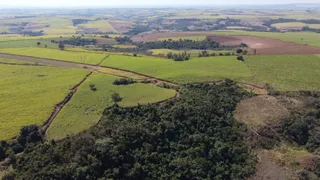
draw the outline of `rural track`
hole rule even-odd
[[[114,70],[119,71],[131,73],[146,78],[144,79],[149,79],[156,80],[159,82],[167,83],[173,85],[178,86],[177,84],[171,81],[166,80],[143,74],[132,71],[119,68],[116,68],[108,66],[101,66],[101,65],[109,56],[108,54],[102,61],[95,65],[73,62],[68,61],[51,59],[47,58],[41,58],[29,56],[17,55],[4,53],[0,53],[0,58],[10,59],[26,61],[34,62],[39,63],[45,65],[50,65],[59,67],[72,68],[77,68],[86,69],[99,72],[106,74],[107,74],[120,77],[126,77],[124,76],[118,75],[99,71],[98,69],[101,68],[105,68]]]

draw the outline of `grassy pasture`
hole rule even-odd
[[[50,126],[47,132],[48,139],[61,138],[69,134],[78,133],[97,123],[102,115],[103,110],[113,104],[111,96],[114,92],[118,92],[123,99],[122,101],[118,103],[121,106],[135,106],[138,104],[146,104],[161,101],[172,97],[175,95],[175,91],[145,84],[137,84],[117,86],[112,84],[114,80],[118,79],[117,77],[96,73],[91,76],[81,85],[79,89],[70,101],[65,106]],[[93,92],[89,87],[91,84],[96,86],[97,90]]]
[[[121,55],[110,55],[108,59],[102,63],[102,66],[106,66],[124,69],[133,71],[159,78],[168,80],[179,83],[198,82],[210,81],[219,80],[226,78],[230,78],[236,80],[251,77],[251,73],[244,63],[239,61],[233,56],[218,56],[214,57],[194,58],[188,61],[179,62],[169,59],[160,58],[144,56],[140,57],[127,56]]]
[[[309,28],[320,29],[320,24],[308,24],[308,26]]]
[[[86,70],[78,69],[69,69],[49,67],[21,66],[0,65],[0,93],[1,97],[0,106],[0,139],[9,139],[15,136],[19,133],[21,127],[32,124],[42,125],[49,117],[52,112],[55,105],[64,99],[72,87],[81,81],[88,72]]]
[[[320,64],[320,57],[313,55],[263,55],[259,56],[249,56],[246,58],[246,62],[250,67],[253,71],[253,72],[257,77],[254,82],[262,86],[266,83],[268,83],[273,86],[276,90],[283,91],[295,91],[302,90],[319,91],[320,87],[320,70],[319,72]]]
[[[97,21],[91,21],[85,24],[81,24],[77,26],[79,27],[88,28],[97,29],[98,31],[105,32],[117,32],[109,22],[105,20],[99,20]]]
[[[313,46],[320,47],[320,37],[318,33],[306,32],[287,32],[283,33],[273,32],[263,32],[243,31],[213,31],[213,34],[220,35],[247,35],[254,36],[271,38],[278,39],[285,41],[296,42],[294,43],[303,44],[307,44]]]
[[[104,59],[106,55],[105,54],[101,54],[82,52],[78,52],[64,51],[51,49],[41,48],[9,48],[7,49],[0,49],[0,53],[4,53],[20,55],[36,57],[43,58],[47,58],[51,59],[67,61],[81,63],[89,64],[93,64],[94,65],[99,63],[100,61]]]

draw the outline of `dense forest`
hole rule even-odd
[[[197,41],[185,39],[183,40],[181,39],[177,41],[169,39],[169,40],[158,41],[150,42],[146,42],[136,43],[136,45],[138,48],[145,49],[203,49],[201,50],[210,49],[225,48],[244,47],[249,47],[245,44],[242,44],[238,46],[223,46],[221,45],[217,42],[206,39],[201,41]]]
[[[181,88],[179,97],[161,104],[148,105],[131,108],[122,108],[117,105],[105,110],[103,117],[96,126],[78,135],[68,137],[60,142],[50,141],[37,145],[27,146],[25,151],[13,163],[14,171],[4,177],[4,179],[98,179],[221,179],[243,179],[254,172],[256,161],[249,147],[244,141],[244,135],[245,127],[234,119],[232,113],[240,100],[252,96],[247,92],[241,89],[232,80],[226,80],[226,82],[218,84],[187,84]]]

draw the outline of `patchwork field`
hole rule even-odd
[[[81,24],[77,26],[80,28],[91,29],[93,33],[94,32],[105,32],[103,33],[110,32],[117,32],[109,22],[105,20],[99,20],[97,21],[91,21],[85,24]]]
[[[110,55],[108,59],[100,65],[105,66],[124,69],[140,73],[159,78],[168,80],[179,83],[198,82],[211,81],[220,80],[226,78],[230,78],[236,80],[252,76],[249,70],[244,63],[235,59],[237,58],[233,56],[217,57],[193,58],[188,61],[179,62],[167,59],[152,57],[142,56],[144,57],[138,57],[119,55]]]
[[[43,58],[66,61],[75,62],[79,63],[92,64],[94,65],[99,63],[107,56],[104,54],[81,52],[74,52],[57,50],[51,49],[41,48],[9,48],[7,49],[0,49],[0,53],[14,54],[17,55],[29,56]]]
[[[0,113],[0,139],[10,139],[19,133],[21,127],[32,124],[42,125],[49,117],[53,110],[54,106],[62,100],[69,92],[72,87],[81,81],[88,72],[86,70],[76,69],[69,69],[49,67],[20,66],[4,65],[0,64],[0,90],[1,94]]]
[[[248,56],[245,62],[249,65],[253,72],[256,76],[255,82],[262,86],[267,82],[277,90],[284,91],[296,91],[303,90],[318,91],[320,87],[320,70],[319,72],[320,64],[320,57],[313,55],[268,55]]]
[[[256,32],[252,31],[230,30],[220,31],[204,32],[161,32],[143,35],[137,35],[132,38],[133,40],[138,42],[141,41],[155,41],[161,38],[167,38],[165,39],[174,38],[186,37],[205,36],[221,35],[230,36],[253,36],[269,38],[277,39],[285,41],[292,42],[299,44],[307,44],[313,46],[320,47],[320,37],[318,33],[306,32],[288,32],[284,33],[270,32]]]
[[[300,22],[289,22],[287,23],[280,23],[272,24],[272,26],[277,28],[280,29],[301,29],[306,26],[308,26],[310,28],[318,29],[320,28],[320,24],[308,24]]]
[[[50,139],[62,138],[69,134],[78,133],[97,123],[101,117],[103,110],[107,107],[111,106],[113,103],[111,96],[114,92],[118,92],[123,99],[118,104],[121,106],[135,106],[139,104],[146,104],[161,101],[175,96],[176,92],[173,90],[165,89],[145,84],[136,84],[115,86],[111,83],[115,80],[120,78],[103,74],[98,74],[96,73],[91,76],[82,84],[77,92],[70,101],[65,106],[50,126],[47,132],[47,138]],[[96,91],[90,90],[90,85],[95,85],[93,86],[98,89]]]

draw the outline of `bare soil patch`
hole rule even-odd
[[[296,179],[294,173],[290,170],[280,166],[276,163],[273,160],[273,154],[266,150],[260,150],[257,155],[258,159],[258,163],[256,167],[256,172],[253,176],[248,178],[247,180],[277,180],[292,179],[292,180]]]
[[[136,42],[142,42],[140,41],[146,42],[155,41],[161,38],[172,38],[194,36],[207,36],[213,40],[218,42],[223,45],[239,45],[243,42],[249,46],[249,53],[252,54],[259,54],[320,54],[320,48],[306,45],[298,44],[291,42],[284,41],[276,39],[259,37],[251,36],[231,36],[217,35],[213,35],[209,32],[147,32],[145,33],[139,34],[131,38]]]
[[[248,126],[257,128],[268,125],[269,124],[273,124],[281,118],[284,117],[288,116],[290,114],[288,109],[283,105],[282,105],[278,99],[272,96],[265,95],[261,95],[248,99],[244,100],[237,105],[236,110],[234,113],[236,119],[243,122],[248,125]]]

